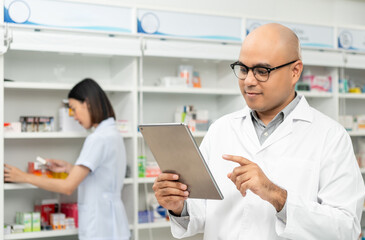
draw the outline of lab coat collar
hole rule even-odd
[[[289,116],[293,117],[290,119],[295,120],[301,120],[305,121],[312,122],[313,118],[313,114],[311,108],[308,103],[304,96],[301,96],[301,100],[295,108],[291,114],[290,112]],[[250,109],[247,105],[245,108],[241,110],[234,113],[232,117],[235,119],[250,118]]]
[[[105,128],[111,126],[115,126],[115,122],[114,118],[110,117],[111,118],[108,118],[100,122],[98,126],[96,128],[94,132],[102,131]]]
[[[292,132],[293,126],[293,122],[296,120],[309,122],[313,122],[313,113],[311,108],[306,100],[304,96],[302,96],[301,100],[295,108],[269,137],[265,142],[261,145],[254,127],[250,113],[250,109],[246,106],[244,109],[233,114],[233,119],[237,120],[241,119],[243,122],[243,130],[238,132],[243,132],[248,135],[251,140],[251,144],[254,144],[255,152],[257,153],[263,150],[274,143],[278,141]]]

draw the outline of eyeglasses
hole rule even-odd
[[[271,71],[278,69],[291,64],[297,61],[298,60],[294,60],[285,64],[272,68],[261,66],[248,67],[242,63],[238,61],[235,62],[231,64],[230,65],[236,77],[240,79],[241,80],[245,80],[247,77],[249,70],[251,69],[257,81],[264,82],[268,80]]]

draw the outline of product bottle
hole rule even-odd
[[[146,156],[138,156],[138,176],[142,178],[146,176]]]

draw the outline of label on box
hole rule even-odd
[[[64,28],[90,30],[113,31],[131,33],[133,24],[132,9],[128,8],[113,6],[108,6],[84,3],[77,3],[66,1],[31,0],[4,0],[4,22],[10,23],[31,25],[36,26],[40,26]]]
[[[241,26],[242,18],[216,16],[210,15],[197,14],[161,11],[142,9],[138,9],[137,15],[138,17],[138,32],[142,33],[166,36],[170,36],[194,38],[205,39],[224,40],[237,41],[241,42],[241,34],[242,36]]]
[[[333,27],[325,26],[314,25],[304,24],[300,24],[281,22],[277,22],[289,28],[294,31],[300,40],[301,46],[311,47],[328,48],[335,48],[334,35],[334,31]],[[256,28],[262,25],[273,22],[266,20],[250,19],[246,19],[246,33],[247,35]]]

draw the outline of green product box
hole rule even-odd
[[[32,214],[30,213],[22,213],[21,220],[24,223],[22,223],[24,226],[24,232],[31,232],[32,230]]]
[[[17,224],[21,224],[21,214],[23,213],[19,212],[16,212],[16,219],[15,223]]]
[[[41,231],[40,215],[40,213],[38,212],[33,212],[32,215],[32,231],[34,232]]]

